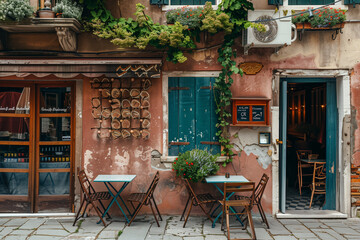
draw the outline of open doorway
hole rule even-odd
[[[326,163],[326,83],[288,83],[287,90],[287,130],[286,179],[286,210],[320,210],[324,206],[326,190]]]

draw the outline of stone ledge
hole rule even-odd
[[[165,157],[161,157],[160,160],[163,163],[173,163],[178,156],[163,156]],[[227,158],[228,160],[228,157],[224,156],[220,156],[218,157],[216,162],[221,163],[226,161]]]

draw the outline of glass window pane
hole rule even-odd
[[[55,117],[51,118],[43,117],[44,118],[40,118],[40,141],[70,141],[70,117]]]
[[[40,168],[70,168],[70,145],[53,146],[47,145],[43,145],[41,146],[40,147]]]
[[[17,168],[28,169],[29,155],[29,146],[8,145],[0,145],[0,168]]]
[[[0,172],[0,195],[28,195],[28,173],[7,172]],[[5,163],[0,163],[1,166]],[[6,163],[9,164],[16,164],[14,163]]]
[[[29,122],[30,124],[29,118],[17,117],[0,117],[0,141],[28,141],[29,139]]]
[[[55,87],[47,88],[41,88],[40,91],[40,113],[70,113],[71,111],[71,87],[61,87],[53,88]]]
[[[29,114],[30,112],[30,87],[0,87],[0,113],[10,113],[25,114]]]
[[[43,173],[38,173],[40,174],[39,181],[39,195],[60,195],[69,194],[70,192],[70,173],[65,172],[41,172]]]

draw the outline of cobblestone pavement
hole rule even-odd
[[[0,240],[34,240],[81,239],[88,240],[99,239],[138,240],[227,240],[220,228],[220,224],[216,224],[216,228],[212,228],[210,222],[202,217],[190,217],[188,222],[186,228],[182,228],[183,222],[179,222],[179,216],[165,216],[159,228],[151,216],[144,217],[140,216],[130,227],[126,226],[124,222],[119,219],[114,219],[106,228],[101,224],[96,223],[99,218],[93,217],[86,218],[76,226],[72,226],[73,218],[0,218]],[[255,217],[254,220],[255,223],[257,239],[287,240],[302,239],[322,239],[326,240],[337,239],[356,239],[360,240],[360,219],[349,219],[345,220],[333,219],[329,220],[307,219],[285,219],[279,220],[272,218],[268,218],[270,225],[270,229],[266,229],[265,225],[261,223],[260,219]],[[236,230],[231,231],[231,238],[249,238],[249,229],[245,230]]]

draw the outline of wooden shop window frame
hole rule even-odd
[[[254,97],[255,98],[232,98],[232,122],[231,126],[270,126],[269,117],[269,103],[271,99]],[[244,113],[243,120],[239,120],[238,116],[239,110]],[[262,116],[253,116],[256,112],[264,114]],[[263,110],[260,109],[263,108]]]

